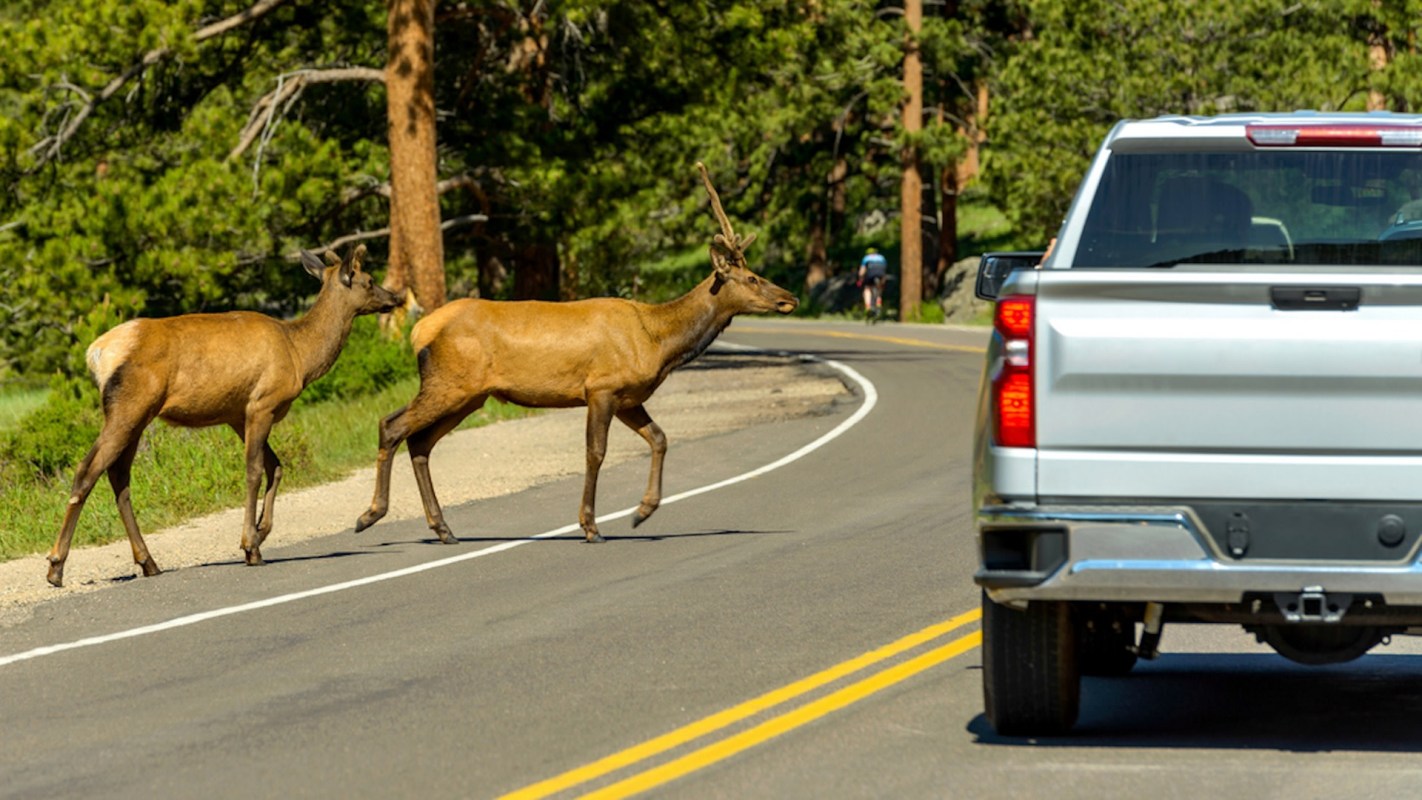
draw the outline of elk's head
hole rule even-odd
[[[354,315],[389,312],[403,305],[403,298],[377,284],[372,276],[361,269],[366,252],[366,245],[360,244],[351,249],[343,261],[330,249],[325,250],[325,264],[312,252],[303,249],[300,254],[301,262],[308,273],[323,282],[322,293],[331,292],[345,308],[350,309]]]
[[[751,271],[747,266],[744,250],[755,240],[755,234],[743,237],[735,233],[722,207],[705,165],[697,161],[697,167],[710,197],[713,209],[723,231],[715,235],[709,248],[715,279],[712,292],[718,294],[725,293],[722,301],[730,304],[739,312],[760,313],[775,312],[786,314],[793,312],[798,304],[797,298],[789,292]]]

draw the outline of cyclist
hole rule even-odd
[[[887,275],[887,262],[884,256],[878,252],[876,248],[869,247],[859,265],[857,285],[863,289],[863,300],[866,322],[873,323],[882,313],[882,294]]]

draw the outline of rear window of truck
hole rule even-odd
[[[1422,266],[1422,151],[1382,152],[1375,149],[1338,151],[1268,151],[1213,153],[1120,153],[1111,155],[1091,206],[1073,267],[1166,267],[1186,263],[1227,264],[1289,264],[1335,266]]]

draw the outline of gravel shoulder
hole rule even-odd
[[[686,442],[752,426],[825,413],[850,392],[828,369],[790,357],[715,350],[671,375],[646,406],[667,435],[672,448]],[[441,503],[447,507],[508,494],[584,471],[584,410],[569,409],[452,433],[432,452],[431,467]],[[0,628],[28,619],[39,604],[74,593],[118,588],[139,575],[126,539],[111,544],[73,549],[66,564],[64,589],[51,588],[45,581],[47,562],[42,554],[0,563]],[[267,549],[352,529],[355,518],[369,505],[373,487],[373,466],[358,469],[337,482],[278,494],[273,531]],[[228,509],[161,531],[144,532],[145,541],[158,564],[165,572],[229,561],[238,556],[242,509]],[[393,469],[389,521],[424,516],[408,461],[402,454]],[[626,427],[614,421],[604,466],[648,456],[645,443]],[[96,491],[90,502],[112,502],[111,495]]]

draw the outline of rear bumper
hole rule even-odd
[[[1422,606],[1422,565],[1413,557],[1403,562],[1236,560],[1221,552],[1190,507],[1097,507],[1026,508],[999,506],[983,508],[978,514],[981,566],[974,578],[997,603],[1009,603],[1036,600],[1185,603],[1240,603],[1247,593],[1289,593],[1319,586],[1324,592],[1380,595],[1388,606]]]

